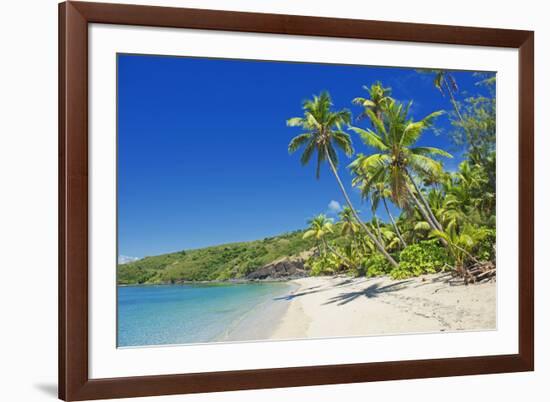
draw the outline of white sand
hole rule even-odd
[[[288,295],[290,305],[272,334],[270,339],[282,339],[387,334],[471,330],[487,330],[496,328],[496,282],[471,285],[452,285],[447,282],[448,276],[429,275],[423,277],[397,281],[385,277],[377,278],[316,277],[300,279],[295,281],[300,287]]]

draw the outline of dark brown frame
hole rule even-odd
[[[67,2],[59,5],[59,398],[66,400],[78,400],[175,394],[314,385],[526,371],[534,371],[534,71],[534,32],[526,31],[418,24],[219,11],[160,7],[76,2]],[[507,355],[303,367],[100,379],[88,379],[88,369],[88,23],[100,23],[317,36],[519,48],[519,262],[519,354]]]

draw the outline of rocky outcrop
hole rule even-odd
[[[270,263],[254,271],[247,275],[246,279],[251,280],[268,280],[287,279],[304,277],[308,275],[304,265],[305,261],[304,256],[297,256],[293,257],[286,257]]]

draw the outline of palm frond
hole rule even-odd
[[[446,112],[442,110],[440,110],[432,113],[425,117],[421,120],[426,128],[431,126],[436,118],[444,114]]]
[[[420,221],[415,224],[414,229],[416,231],[427,231],[431,229],[430,225],[425,221]]]
[[[381,151],[385,151],[388,150],[388,147],[380,137],[370,129],[365,130],[357,127],[350,127],[349,129],[353,131],[358,134],[366,145],[371,146]]]
[[[316,148],[316,145],[314,141],[310,141],[304,150],[303,154],[301,156],[300,161],[302,165],[307,165],[309,162]]]
[[[295,117],[288,119],[286,122],[287,126],[292,127],[296,127],[303,126],[304,122],[304,118],[302,117]]]
[[[443,172],[443,168],[441,163],[424,155],[410,154],[409,159],[409,163],[413,170],[422,175],[433,177],[438,177]]]
[[[365,113],[366,113],[373,124],[377,131],[380,135],[385,136],[387,133],[386,129],[382,120],[378,118],[378,116],[374,113],[372,109],[368,109]]]
[[[450,237],[446,232],[438,230],[432,230],[430,234],[430,237],[435,238],[440,238],[444,240],[449,243],[452,243],[452,239]]]
[[[432,70],[432,72],[435,72],[434,82],[434,86],[444,95],[443,88],[442,89],[443,72],[440,70]]]
[[[316,235],[316,231],[314,230],[309,230],[305,232],[302,237],[303,239],[307,239],[312,237]]]
[[[433,120],[442,114],[443,114],[443,111],[436,111],[427,116],[423,119],[419,121],[415,122],[409,122],[405,127],[404,131],[403,129],[399,143],[405,146],[409,146],[413,144],[417,141],[424,130],[428,128],[433,124]]]
[[[378,153],[366,156],[363,155],[357,158],[354,162],[357,166],[361,168],[364,172],[368,172],[370,170],[374,168],[379,168],[385,166],[386,163],[389,163],[390,159],[389,155],[381,153]]]
[[[300,147],[304,144],[311,138],[311,134],[309,133],[304,133],[297,136],[292,139],[288,146],[288,151],[289,153],[293,153]]]
[[[336,126],[339,128],[344,124],[349,124],[351,121],[351,112],[347,109],[343,109],[335,112],[331,112],[328,116],[325,122],[326,126],[330,127],[332,126]]]
[[[349,156],[353,155],[354,151],[351,138],[347,133],[340,131],[336,131],[338,132],[333,132],[333,136],[332,137],[336,145],[348,156]]]
[[[415,148],[410,148],[411,153],[412,153],[416,155],[422,155],[426,156],[431,155],[436,155],[445,157],[449,158],[453,158],[453,156],[449,153],[441,149],[433,147],[413,147]]]
[[[445,77],[449,86],[451,91],[453,92],[457,92],[459,88],[458,89],[458,85],[453,75],[448,72],[446,72]]]
[[[306,112],[305,115],[305,117],[309,126],[318,130],[322,128],[322,126],[316,118],[311,112]]]
[[[352,101],[353,104],[360,105],[364,107],[375,107],[376,105],[372,100],[361,97],[356,97],[358,98],[354,98]]]
[[[339,159],[334,147],[333,147],[329,145],[326,149],[327,149],[328,154],[333,163],[335,167],[337,167],[339,163]]]

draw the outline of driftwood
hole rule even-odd
[[[459,278],[466,284],[476,283],[490,280],[496,276],[496,267],[494,262],[488,261],[481,262],[476,260],[467,266],[460,268],[453,267],[452,270],[453,276]]]
[[[488,280],[496,276],[496,267],[493,262],[489,261],[490,262],[480,262],[476,263],[469,267],[469,271],[475,279],[475,283],[483,280]]]

